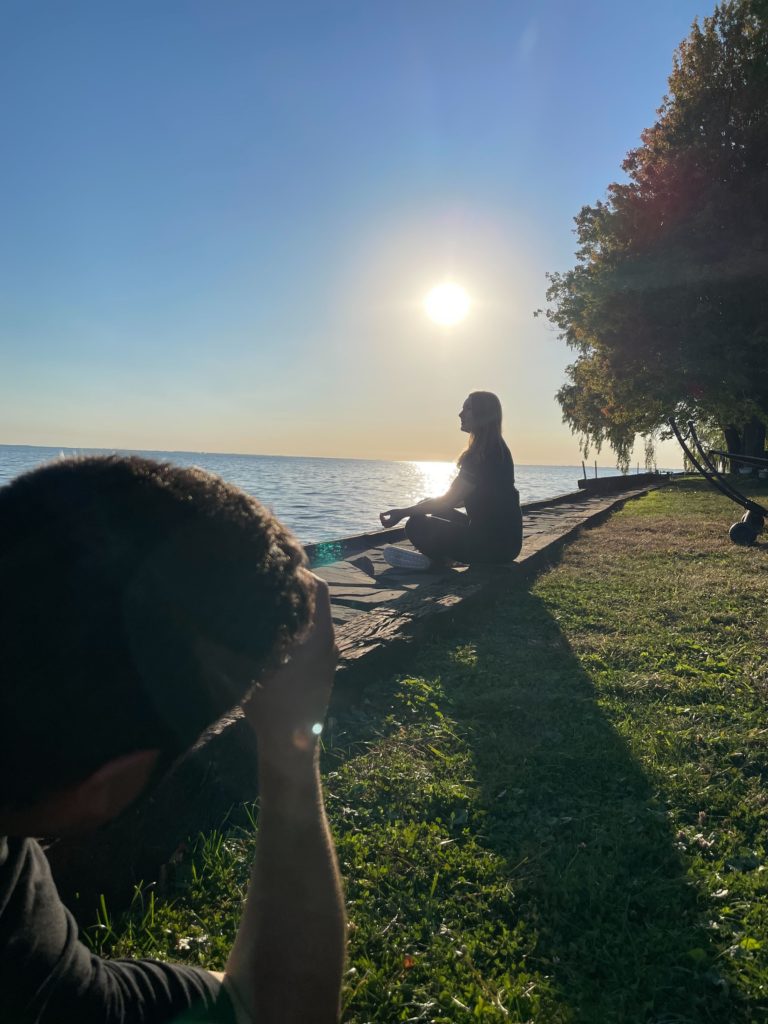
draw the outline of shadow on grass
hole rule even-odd
[[[454,629],[450,645],[436,643],[425,649],[414,670],[430,677],[440,674],[450,713],[472,751],[480,793],[480,814],[468,823],[482,843],[506,860],[514,893],[513,917],[522,917],[537,934],[534,968],[551,978],[567,1009],[558,1020],[596,1024],[638,1022],[657,1023],[754,1020],[718,973],[696,889],[687,879],[664,808],[627,746],[598,706],[594,687],[545,604],[521,585],[485,611],[477,610]]]

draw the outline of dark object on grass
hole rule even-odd
[[[757,537],[757,533],[754,528],[742,520],[732,524],[729,530],[729,537],[732,542],[740,546],[749,546],[754,543]]]
[[[756,533],[760,533],[764,529],[765,521],[765,516],[761,513],[752,510],[748,510],[742,517],[741,522],[749,525]]]
[[[688,440],[693,444],[693,450],[681,433],[675,419],[670,419],[670,426],[689,461],[706,480],[727,497],[746,510],[741,520],[730,527],[729,536],[732,542],[741,546],[748,546],[754,543],[764,526],[768,509],[748,498],[730,483],[717,469],[710,456],[724,454],[713,450],[710,454],[705,451],[698,437],[692,420],[688,424]],[[768,459],[760,459],[756,457],[749,457],[749,463],[768,469]],[[743,460],[747,457],[739,456]]]

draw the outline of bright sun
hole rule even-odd
[[[454,282],[446,281],[435,286],[428,292],[423,301],[423,307],[429,318],[439,325],[448,327],[453,326],[464,320],[468,313],[472,303],[469,295],[464,288]]]

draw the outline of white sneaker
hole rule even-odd
[[[382,556],[387,563],[393,567],[414,570],[425,570],[431,567],[431,560],[425,555],[415,550],[392,545],[385,545],[382,549]]]

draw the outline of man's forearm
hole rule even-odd
[[[268,752],[259,759],[260,808],[256,854],[245,911],[227,966],[227,972],[258,1024],[305,1024],[308,1020],[318,1024],[337,1021],[345,948],[345,916],[337,863],[325,815],[316,756],[314,750],[296,750],[288,757],[271,758]]]

